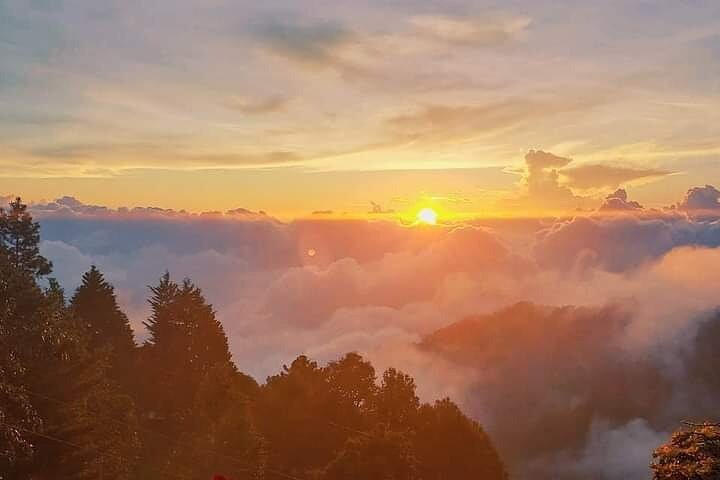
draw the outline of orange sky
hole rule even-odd
[[[631,2],[469,2],[465,0],[355,3],[307,2],[204,2],[189,0],[152,2],[28,2],[12,0],[0,4],[0,194],[18,194],[35,201],[71,194],[86,202],[118,206],[150,205],[191,210],[262,209],[281,217],[305,216],[320,210],[364,216],[376,203],[383,210],[404,211],[429,202],[451,213],[522,215],[595,208],[606,194],[621,186],[645,206],[664,206],[679,198],[688,187],[720,181],[718,126],[718,6],[712,2],[673,2],[660,9]],[[533,148],[567,159],[532,172],[524,156]]]

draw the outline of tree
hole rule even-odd
[[[333,458],[348,436],[347,432],[331,424],[340,420],[333,413],[337,404],[331,391],[327,378],[327,372],[305,356],[300,356],[292,362],[290,366],[283,366],[283,370],[280,374],[269,377],[261,390],[257,405],[258,421],[262,432],[268,443],[268,467],[293,475],[305,475],[312,471],[322,469]]]
[[[31,459],[35,452],[33,432],[40,431],[42,423],[26,392],[20,383],[22,368],[17,357],[6,343],[7,337],[2,331],[2,327],[0,323],[0,349],[8,354],[0,357],[0,472],[12,471]]]
[[[684,428],[674,433],[670,441],[654,451],[652,464],[653,476],[654,480],[712,480],[720,478],[720,424],[707,423],[697,424],[688,423]]]
[[[19,197],[10,203],[9,209],[0,208],[0,254],[8,259],[9,264],[16,270],[35,276],[49,275],[53,265],[39,253],[40,226],[34,221]]]
[[[252,408],[258,385],[250,378],[237,372],[226,365],[218,364],[204,378],[196,396],[192,408],[193,413],[187,429],[181,435],[171,463],[185,467],[180,474],[189,480],[209,478],[214,472],[221,471],[230,474],[235,478],[261,478],[264,471],[266,453],[263,438],[256,428]]]
[[[232,363],[226,335],[211,305],[207,303],[200,289],[187,279],[180,286],[166,273],[155,287],[151,287],[152,296],[149,301],[153,312],[146,323],[150,336],[141,348],[139,362],[143,373],[138,396],[144,417],[142,422],[145,428],[144,443],[141,462],[141,478],[155,478],[158,472],[171,477],[192,478],[211,473],[210,463],[215,451],[222,451],[227,458],[245,458],[254,468],[260,460],[260,454],[253,458],[250,452],[259,449],[255,436],[253,419],[246,414],[247,395],[251,394],[252,387]],[[208,454],[201,459],[201,451]]]
[[[405,431],[413,428],[419,405],[419,399],[416,394],[416,386],[413,378],[393,368],[390,368],[384,372],[380,388],[377,397],[377,410],[378,420],[392,430]]]
[[[37,452],[31,467],[23,472],[24,476],[56,477],[81,480],[97,479],[102,474],[120,480],[133,478],[139,442],[133,402],[108,375],[109,365],[105,356],[91,350],[85,329],[72,315],[65,303],[64,294],[56,282],[52,281],[44,294],[44,303],[52,330],[54,341],[46,345],[42,353],[34,358],[24,379],[35,407],[43,420],[43,435],[36,440]],[[33,342],[40,343],[41,339],[36,338]]]
[[[146,323],[150,336],[144,345],[141,359],[148,383],[144,385],[150,394],[148,407],[157,414],[166,418],[179,415],[190,406],[204,377],[219,364],[235,370],[225,333],[211,305],[207,303],[200,289],[186,279],[181,286],[172,281],[166,272],[157,286],[150,288],[153,295],[149,301],[152,309],[151,316]]]
[[[106,365],[89,351],[87,336],[66,305],[63,291],[55,280],[49,279],[47,288],[41,288],[37,281],[51,272],[51,264],[39,254],[39,228],[18,198],[9,210],[0,212],[0,325],[3,355],[7,352],[6,359],[1,360],[2,408],[5,421],[14,425],[9,431],[15,445],[6,450],[4,470],[10,478],[23,479],[36,477],[76,479],[96,478],[101,470],[116,479],[130,479],[133,466],[132,457],[136,442],[131,405],[108,379]],[[32,454],[32,462],[22,462],[19,454]],[[110,418],[120,418],[122,428],[111,422]],[[102,465],[113,458],[114,464]]]
[[[340,453],[328,466],[322,476],[322,480],[410,480],[419,479],[417,468],[417,461],[414,456],[411,444],[406,434],[387,430],[380,426],[370,434],[357,436],[349,439]]]
[[[508,478],[504,467],[490,439],[478,423],[466,417],[449,398],[437,401],[432,405],[425,404],[420,408],[414,437],[415,451],[418,459],[421,478],[428,480],[450,480],[466,478],[481,478],[485,480],[502,480]]]
[[[89,348],[94,351],[103,351],[107,352],[114,379],[120,383],[127,384],[127,376],[132,366],[134,359],[135,344],[131,327],[127,317],[121,310],[117,302],[113,286],[106,281],[102,273],[93,265],[90,270],[83,275],[81,284],[77,289],[71,301],[70,306],[73,315],[88,334]]]

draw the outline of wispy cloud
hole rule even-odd
[[[627,183],[639,180],[655,179],[674,173],[667,170],[652,168],[638,168],[605,164],[597,164],[593,165],[587,165],[573,166],[559,170],[564,183],[573,188],[584,189],[616,188]]]
[[[255,99],[238,96],[233,96],[226,101],[224,105],[231,109],[236,110],[248,115],[258,115],[279,112],[285,109],[293,99],[283,95],[276,95],[265,98]]]

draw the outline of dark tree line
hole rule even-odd
[[[141,345],[135,345],[129,321],[118,305],[113,288],[97,268],[91,267],[70,299],[50,276],[53,267],[39,252],[39,228],[19,199],[0,211],[0,480],[60,479],[209,479],[217,473],[230,478],[286,478],[324,480],[416,480],[505,479],[505,469],[485,432],[448,399],[421,405],[412,377],[391,368],[378,377],[372,365],[354,352],[323,367],[302,355],[261,385],[238,370],[232,361],[226,334],[200,289],[189,280],[177,283],[166,273],[150,291],[151,314],[145,323],[150,337]]]

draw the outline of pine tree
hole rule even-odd
[[[141,349],[142,384],[139,389],[144,417],[145,430],[155,432],[145,436],[141,462],[142,466],[141,478],[151,478],[159,472],[167,477],[192,478],[211,472],[210,459],[198,452],[225,452],[228,458],[244,458],[253,469],[257,468],[261,459],[259,438],[255,432],[252,417],[248,414],[245,388],[249,386],[232,362],[227,339],[211,305],[207,303],[200,289],[186,279],[180,286],[166,273],[160,280],[157,286],[151,287],[152,296],[149,301],[153,313],[145,324],[150,335]]]
[[[51,272],[51,264],[39,254],[39,228],[18,198],[9,210],[0,212],[0,328],[5,348],[13,362],[9,367],[2,366],[2,395],[10,398],[8,404],[3,400],[3,414],[8,418],[15,417],[15,426],[30,425],[22,430],[26,435],[21,438],[15,434],[16,442],[25,442],[32,448],[15,451],[32,453],[32,462],[9,461],[11,456],[6,454],[8,478],[20,479],[33,478],[95,479],[101,469],[118,479],[129,479],[137,443],[132,418],[132,406],[107,377],[107,368],[102,359],[91,354],[87,335],[66,307],[63,291],[55,280],[49,279],[47,288],[41,289],[37,280]],[[101,464],[109,457],[115,458],[115,463],[106,468]],[[118,429],[111,419],[119,417],[124,427]]]
[[[83,275],[81,284],[76,291],[70,303],[72,313],[81,326],[87,332],[90,350],[95,351],[103,351],[107,352],[114,379],[123,385],[127,385],[128,381],[127,377],[133,366],[135,345],[132,331],[127,316],[123,313],[118,305],[113,286],[106,281],[102,273],[93,265],[90,270]]]
[[[52,269],[52,264],[39,253],[40,225],[34,221],[19,197],[10,203],[9,209],[0,208],[0,255],[5,256],[12,267],[16,270],[35,276],[48,275]]]

